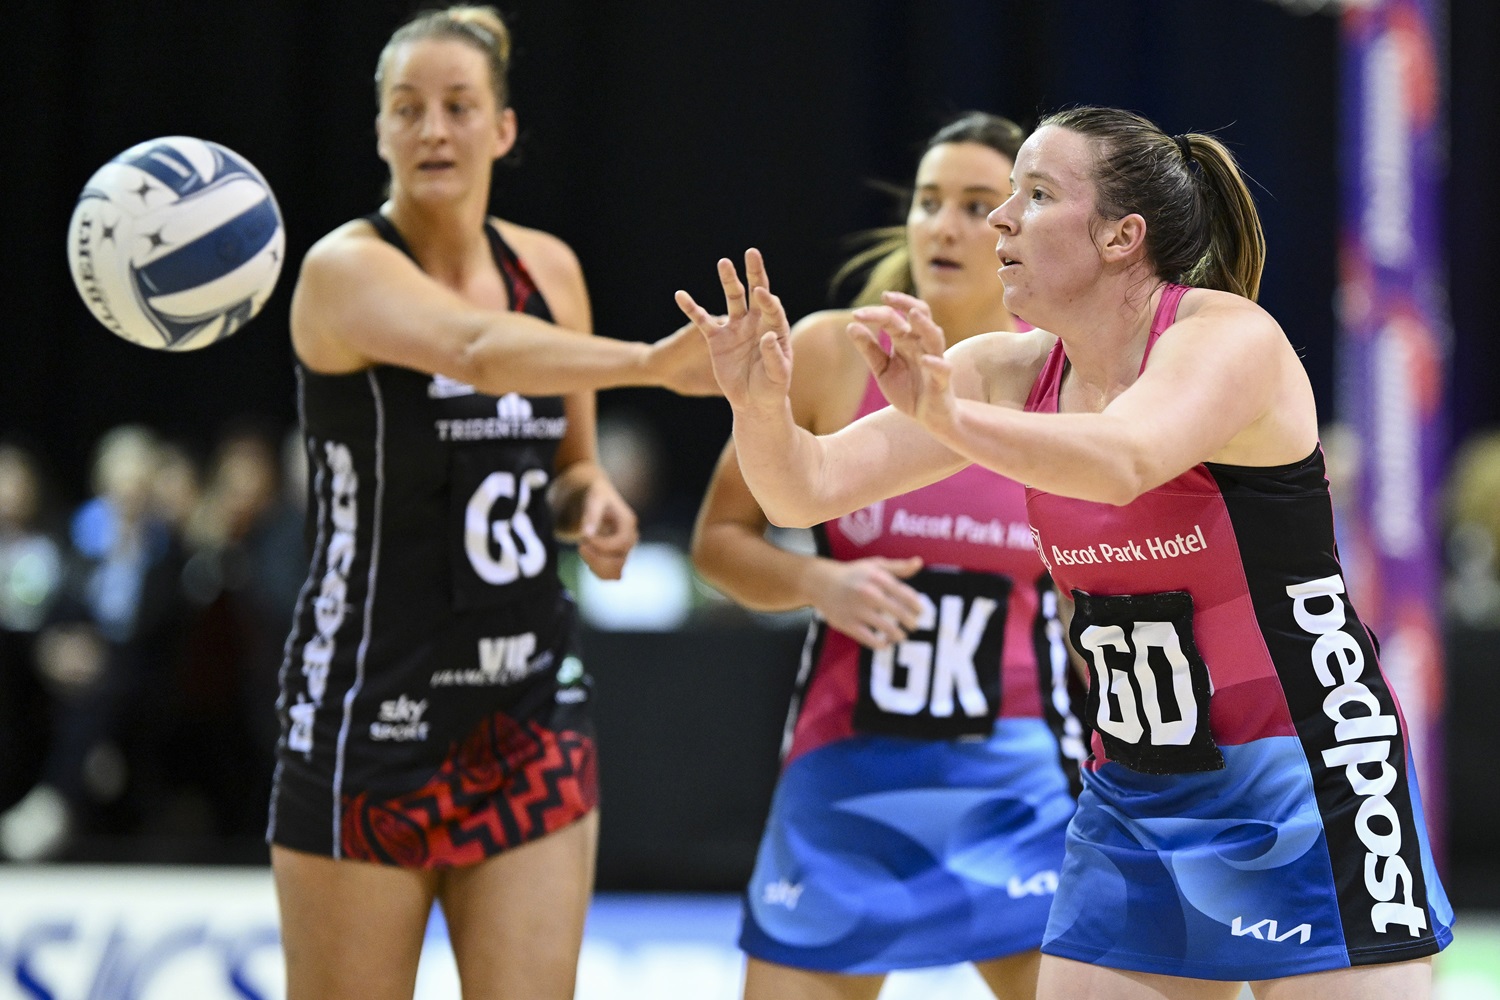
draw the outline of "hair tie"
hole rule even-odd
[[[450,17],[449,21],[459,30],[468,34],[476,40],[480,42],[483,47],[489,50],[498,50],[497,39],[492,31],[480,24],[463,19]]]
[[[1183,159],[1186,164],[1192,164],[1194,160],[1191,150],[1189,138],[1186,134],[1178,134],[1171,137],[1177,146]]]

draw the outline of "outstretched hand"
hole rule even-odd
[[[788,394],[792,371],[790,326],[780,300],[770,292],[767,273],[760,252],[752,247],[745,253],[745,280],[743,284],[733,262],[725,258],[718,261],[718,273],[725,297],[725,317],[713,317],[686,292],[679,290],[674,297],[679,307],[707,341],[714,374],[726,398],[736,409],[781,406]]]
[[[694,324],[689,322],[651,345],[652,364],[659,373],[662,387],[685,396],[714,396],[720,394],[705,343]]]
[[[887,292],[882,295],[883,305],[856,308],[847,332],[876,379],[885,397],[895,408],[934,430],[950,426],[956,411],[956,398],[951,388],[952,366],[945,358],[946,340],[944,332],[934,321],[927,303],[912,296],[897,292]],[[888,352],[879,339],[880,330],[890,335],[891,347]]]

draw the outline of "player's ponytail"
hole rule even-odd
[[[1264,235],[1252,195],[1231,153],[1220,141],[1205,134],[1191,134],[1183,137],[1190,145],[1192,160],[1198,169],[1207,202],[1210,239],[1207,251],[1190,273],[1188,284],[1231,291],[1253,300],[1257,299],[1266,253]]]
[[[1264,235],[1250,191],[1232,155],[1219,140],[1199,132],[1171,137],[1146,118],[1120,109],[1079,106],[1049,115],[1038,125],[1062,127],[1087,137],[1093,145],[1097,212],[1110,220],[1137,213],[1146,221],[1146,254],[1158,277],[1166,281],[1233,292],[1253,300],[1257,297],[1265,256]]]

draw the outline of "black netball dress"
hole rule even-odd
[[[269,842],[312,853],[411,867],[438,868],[469,864],[551,832],[585,815],[597,802],[597,768],[588,706],[591,686],[573,646],[574,605],[556,575],[557,549],[547,494],[567,420],[561,396],[487,395],[449,378],[384,364],[344,375],[321,375],[297,365],[300,418],[310,466],[309,530],[312,566],[298,602],[281,672],[278,708],[281,730],[268,834]],[[524,266],[491,225],[485,230],[513,309],[550,320],[550,311]],[[367,217],[385,240],[411,254],[393,225],[378,214]]]

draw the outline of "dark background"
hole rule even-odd
[[[729,3],[716,0],[511,0],[499,4],[515,31],[512,97],[522,128],[520,163],[498,168],[493,207],[500,215],[559,234],[576,249],[589,279],[599,332],[628,339],[655,339],[680,323],[671,293],[681,286],[712,302],[715,259],[755,244],[766,252],[774,286],[795,315],[835,303],[827,286],[852,231],[897,220],[901,206],[867,182],[908,180],[924,137],[954,112],[981,107],[1028,124],[1065,103],[1105,103],[1141,110],[1170,131],[1213,131],[1228,142],[1254,180],[1271,251],[1261,299],[1302,350],[1325,416],[1334,413],[1338,26],[1332,15],[1296,15],[1267,0],[813,0]],[[374,149],[372,68],[388,33],[417,8],[407,1],[231,0],[215,4],[80,0],[16,7],[0,61],[6,120],[4,320],[0,322],[0,437],[18,438],[44,453],[68,500],[83,496],[89,451],[104,429],[135,420],[206,449],[226,421],[248,415],[289,427],[295,418],[285,313],[297,266],[307,247],[327,230],[378,205],[385,175]],[[137,141],[176,133],[217,140],[251,159],[272,183],[286,220],[288,265],[264,314],[230,341],[190,355],[159,355],[114,339],[92,319],[72,288],[64,256],[64,231],[77,194],[96,167]],[[686,725],[647,703],[600,723],[623,753],[605,774],[615,833],[606,825],[604,884],[659,880],[673,844],[704,846],[703,816],[742,835],[711,878],[689,864],[675,869],[680,881],[711,886],[738,880],[769,788],[774,722],[785,703],[781,687],[748,710],[727,680]],[[1491,0],[1451,0],[1450,169],[1445,198],[1453,323],[1452,440],[1500,420],[1496,337],[1482,292],[1498,270],[1500,14]],[[730,425],[724,403],[637,390],[604,394],[600,408],[640,411],[663,436],[669,458],[665,518],[688,519]],[[775,632],[764,645],[721,638],[720,660],[669,645],[597,648],[680,670],[660,683],[691,692],[697,666],[723,667],[796,641]],[[624,669],[600,679],[605,695],[633,688]],[[673,759],[649,757],[680,736]],[[1480,805],[1454,795],[1455,814]]]
[[[499,214],[558,233],[577,250],[589,279],[600,333],[651,340],[678,325],[674,289],[712,297],[714,259],[756,244],[765,250],[775,285],[795,315],[831,304],[827,284],[851,231],[894,220],[899,206],[865,182],[908,180],[923,138],[949,114],[976,106],[1032,124],[1041,113],[1077,101],[1140,109],[1170,131],[1213,130],[1229,142],[1255,181],[1271,250],[1262,299],[1304,353],[1325,414],[1333,412],[1338,21],[1328,14],[1298,16],[1267,0],[816,0],[728,3],[699,0],[511,0],[499,4],[515,26],[513,97],[523,131],[520,164],[498,168],[494,205]],[[372,67],[388,33],[416,8],[409,0],[351,3],[322,0],[240,0],[182,5],[129,0],[33,4],[6,37],[3,82],[10,135],[6,229],[6,316],[0,340],[0,430],[41,446],[67,488],[79,491],[89,449],[104,428],[133,419],[205,444],[225,418],[251,413],[288,425],[295,419],[285,319],[297,263],[316,237],[379,203],[385,172],[374,151]],[[87,313],[68,279],[62,240],[75,196],[96,167],[135,142],[170,133],[212,138],[249,157],[271,181],[285,216],[289,264],[264,314],[231,341],[192,355],[163,356],[114,340]],[[1454,437],[1500,418],[1495,339],[1478,292],[1500,266],[1496,249],[1500,20],[1490,0],[1452,0],[1452,166],[1449,188],[1454,346]],[[724,404],[639,389],[606,395],[601,406],[642,410],[666,436],[678,513],[693,506],[729,424]]]

